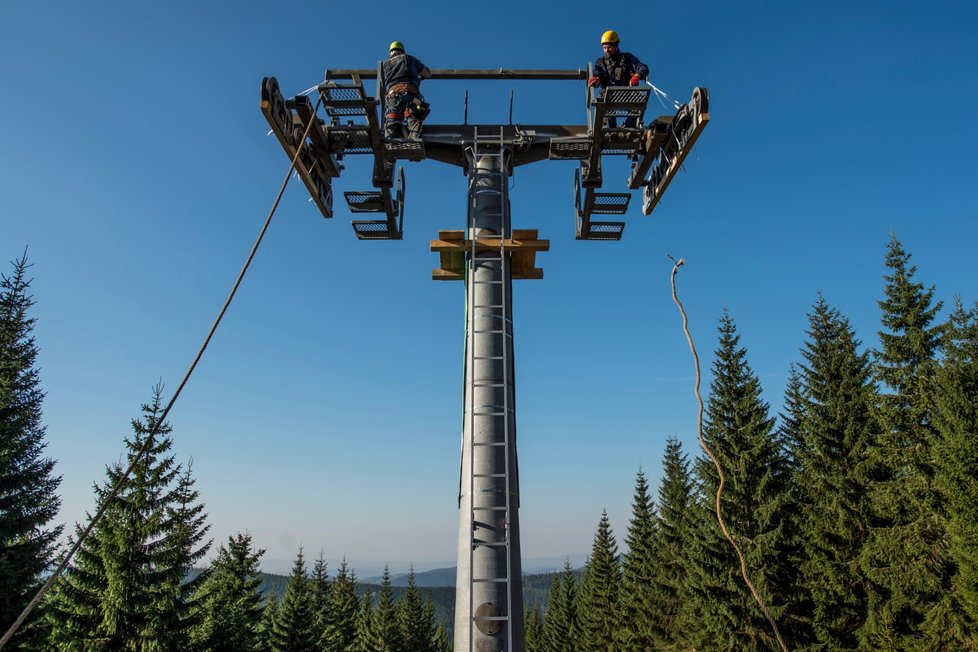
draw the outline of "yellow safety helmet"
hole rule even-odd
[[[601,40],[601,44],[603,45],[607,43],[617,45],[621,42],[619,36],[616,31],[612,30],[608,30],[602,35]]]
[[[390,43],[389,51],[399,50],[404,51],[405,49],[403,43],[396,40]]]

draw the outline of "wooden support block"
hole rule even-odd
[[[464,280],[464,274],[456,273],[448,270],[436,268],[432,270],[432,280],[447,280],[451,281],[458,280]]]
[[[477,251],[498,251],[502,245],[503,250],[511,253],[511,264],[512,278],[516,280],[529,279],[543,279],[543,270],[535,267],[535,257],[537,251],[549,251],[550,244],[549,240],[540,240],[536,229],[513,230],[512,237],[500,243],[500,239],[486,238],[478,238],[473,242]],[[473,241],[465,239],[465,230],[439,230],[437,239],[430,241],[430,250],[440,254],[440,267],[432,271],[432,280],[465,280],[465,255],[472,251]]]

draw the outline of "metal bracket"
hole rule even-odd
[[[658,150],[658,159],[644,183],[643,198],[643,214],[650,215],[690,151],[709,120],[709,100],[707,88],[698,87],[693,90],[691,101],[681,107],[672,119],[669,131],[664,143]]]

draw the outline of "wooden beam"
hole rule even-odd
[[[536,251],[549,251],[551,241],[537,239],[537,230],[514,230],[512,238],[503,240],[502,248],[507,251],[529,250]],[[472,249],[473,241],[464,238],[464,231],[459,230],[439,231],[439,238],[430,241],[430,251],[435,252],[466,252]],[[477,251],[486,251],[497,250],[501,247],[499,239],[491,238],[475,238],[475,247]]]
[[[536,229],[513,230],[512,237],[502,242],[503,249],[511,254],[511,271],[513,280],[543,279],[543,270],[535,266],[536,252],[541,251],[549,251],[549,240],[540,240]],[[432,280],[464,280],[465,276],[466,253],[471,252],[473,241],[465,239],[465,230],[440,230],[438,239],[430,241],[431,251],[439,253],[440,259],[440,267],[432,270]],[[500,240],[491,238],[476,238],[475,243],[476,251],[498,251],[500,247]]]

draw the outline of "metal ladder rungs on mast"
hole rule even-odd
[[[472,544],[472,548],[501,548],[506,545],[506,541],[477,541]]]
[[[469,652],[475,651],[475,628],[484,632],[485,622],[505,627],[504,651],[514,652],[513,622],[512,569],[513,562],[509,527],[513,488],[510,463],[511,432],[510,377],[509,351],[512,344],[511,320],[505,313],[509,288],[511,254],[506,248],[506,241],[511,234],[508,200],[507,155],[503,128],[487,138],[474,128],[472,149],[472,171],[470,191],[469,221],[467,235],[472,245],[468,253],[468,343],[469,373],[474,374],[476,360],[502,361],[502,379],[470,380],[469,438],[470,520],[472,528],[469,534],[469,568],[474,569],[474,552],[481,547],[489,555],[505,553],[505,561],[495,556],[485,570],[501,575],[494,577],[469,577]],[[502,441],[475,442],[475,417],[503,417]],[[474,452],[476,447],[503,447],[503,468],[490,466],[477,473],[474,466]],[[476,356],[473,339],[478,335],[493,338],[502,334],[502,354]],[[490,412],[478,412],[473,399],[477,388],[502,393],[502,405],[493,405]],[[497,280],[480,280],[475,277],[481,263],[499,263]],[[479,491],[488,491],[497,496],[490,501],[502,500],[503,504],[476,506],[473,501],[479,479]],[[505,601],[498,592],[480,593],[478,606],[474,587],[478,584],[505,585]],[[479,317],[500,319],[501,328],[478,329],[475,324]],[[477,538],[477,529],[502,529],[499,540]],[[475,289],[482,288],[483,295],[498,285],[501,296],[481,297],[485,304],[476,304]],[[486,518],[490,523],[476,523],[476,511],[501,513],[501,520]],[[479,234],[477,219],[488,225],[499,224],[498,232]],[[491,204],[480,212],[486,196],[498,196],[498,209]],[[502,610],[502,615],[482,613],[487,604]],[[500,313],[476,315],[476,308],[501,310]],[[494,274],[483,267],[479,274]]]

